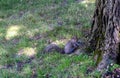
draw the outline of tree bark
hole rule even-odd
[[[111,63],[114,63],[118,60],[115,60],[119,58],[118,53],[120,52],[119,48],[120,42],[119,34],[120,36],[120,0],[96,0],[96,7],[94,13],[93,19],[92,21],[91,34],[90,43],[90,47],[94,53],[94,57],[96,57],[96,64],[98,65],[97,68],[97,69],[101,71],[102,70],[107,67],[107,65]]]

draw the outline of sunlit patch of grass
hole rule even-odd
[[[0,37],[1,36],[4,34],[0,33]]]
[[[94,3],[96,1],[94,0],[84,0],[80,2],[84,4],[90,3]]]
[[[25,48],[19,51],[17,55],[19,56],[24,55],[31,57],[35,55],[36,53],[35,48],[31,48],[27,47],[28,48]]]
[[[21,27],[17,25],[13,25],[15,26],[9,26],[9,27],[6,33],[6,39],[8,40],[18,35],[19,35],[19,30],[20,32]]]
[[[4,19],[0,18],[0,22],[1,21]]]

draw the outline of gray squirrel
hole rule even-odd
[[[76,37],[74,37],[66,43],[64,47],[65,48],[60,48],[58,45],[54,44],[49,44],[49,45],[45,47],[44,52],[49,52],[56,51],[62,54],[70,54],[74,52],[76,51],[74,50],[77,50],[81,45],[81,47],[84,46],[85,43],[82,41],[78,40],[78,38]]]

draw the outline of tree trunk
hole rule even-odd
[[[90,47],[94,53],[94,57],[96,57],[96,64],[98,65],[97,68],[98,70],[102,70],[107,67],[108,64],[117,62],[116,58],[117,59],[118,58],[120,59],[118,55],[119,55],[120,49],[119,51],[120,43],[120,37],[119,39],[120,32],[119,34],[120,30],[120,0],[96,0],[96,6],[92,22],[91,33],[90,43]]]

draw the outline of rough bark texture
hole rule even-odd
[[[113,62],[116,62],[116,57],[117,59],[119,58],[120,60],[120,58],[116,56],[120,54],[117,54],[120,52],[119,48],[120,40],[119,36],[120,34],[120,0],[96,0],[96,6],[93,18],[93,20],[91,29],[91,33],[90,46],[92,50],[93,52],[94,50],[94,55],[97,59],[96,60],[96,64],[98,65],[97,69],[100,70],[102,70],[107,67],[107,65]]]

